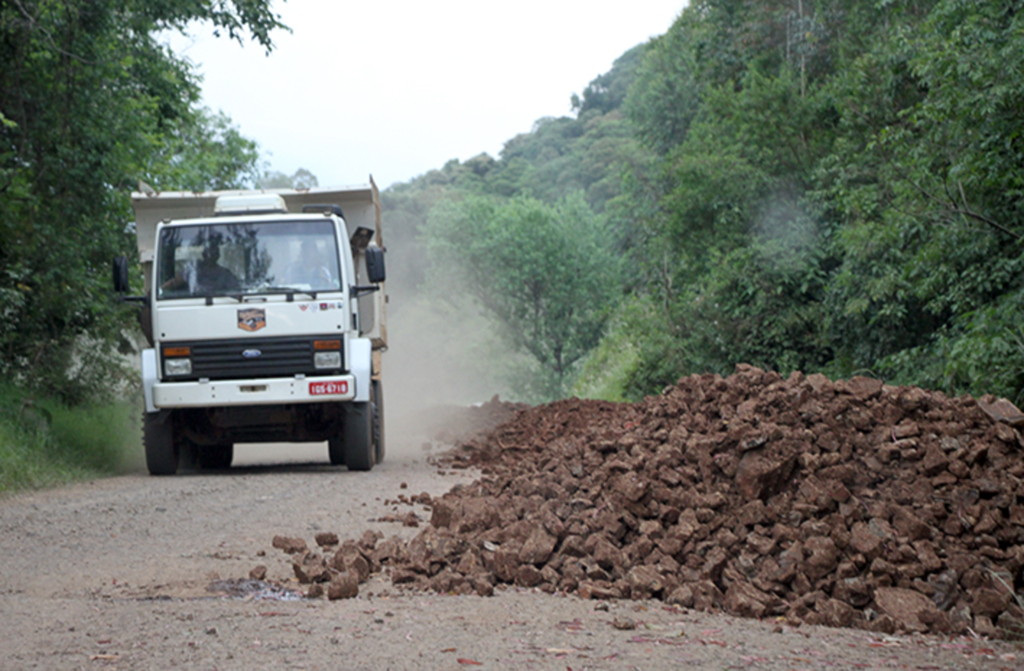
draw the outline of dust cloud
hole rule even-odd
[[[434,448],[441,441],[456,438],[463,433],[479,429],[461,409],[487,401],[496,395],[507,396],[507,388],[500,381],[503,363],[507,358],[494,324],[472,307],[422,295],[403,295],[400,291],[397,296],[393,295],[388,307],[388,350],[384,353],[382,362],[387,446],[389,458],[410,458],[423,455],[425,444]]]

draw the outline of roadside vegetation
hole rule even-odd
[[[1024,394],[1024,99],[1024,8],[1019,1],[897,0],[892,2],[695,0],[686,7],[665,34],[627,52],[572,100],[572,116],[539,119],[531,131],[508,140],[499,156],[455,160],[384,193],[390,226],[413,248],[437,249],[449,233],[438,221],[472,211],[478,225],[460,227],[461,254],[410,254],[410,272],[434,301],[449,299],[435,284],[458,261],[473,275],[491,279],[490,258],[472,252],[490,239],[508,204],[535,201],[556,209],[571,201],[590,209],[578,220],[589,222],[601,254],[616,257],[615,288],[599,313],[602,337],[585,339],[587,353],[560,369],[553,368],[545,352],[569,344],[573,329],[545,328],[554,340],[543,353],[527,346],[539,322],[479,294],[478,305],[506,335],[510,350],[530,353],[539,377],[559,369],[559,385],[518,385],[519,396],[537,401],[570,393],[635,400],[693,372],[729,373],[738,362],[783,372],[823,372],[834,378],[859,374],[960,394],[995,393],[1019,402]],[[594,281],[587,271],[563,280],[562,266],[576,267],[570,255],[549,257],[534,278],[583,283]],[[534,263],[535,248],[527,241],[503,251],[501,264]],[[530,307],[549,324],[575,318],[540,301]]]
[[[71,406],[56,400],[29,394],[22,388],[7,383],[0,386],[0,494],[21,490],[50,486],[138,469],[142,467],[140,409],[137,402],[125,401]]]

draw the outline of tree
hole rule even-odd
[[[126,224],[130,221],[128,194],[141,177],[169,188],[191,188],[237,182],[251,169],[254,145],[240,137],[223,116],[212,117],[197,108],[198,80],[188,63],[176,57],[156,40],[158,31],[183,28],[194,20],[206,20],[239,42],[248,33],[269,51],[272,31],[282,26],[266,0],[225,0],[209,1],[19,0],[0,3],[0,108],[0,310],[0,373],[55,393],[72,402],[111,389],[120,360],[113,349],[132,320],[109,296],[109,263],[115,253],[134,257],[134,242]],[[195,140],[216,155],[211,162],[196,152]]]
[[[260,177],[259,168],[260,157],[257,142],[243,136],[222,111],[215,114],[204,108],[197,108],[167,123],[167,131],[142,174],[145,181],[158,190],[184,190],[195,191],[241,189],[255,187]]]
[[[300,167],[290,176],[278,171],[272,171],[266,172],[258,179],[256,183],[259,188],[269,189],[280,188],[307,189],[318,186],[318,180],[315,175],[308,170]]]
[[[608,250],[608,237],[599,218],[593,215],[579,194],[552,206],[522,195],[507,201],[488,197],[468,197],[461,201],[443,203],[431,212],[426,237],[437,291],[468,291],[499,321],[513,346],[528,353],[540,367],[534,382],[535,394],[548,400],[563,394],[576,363],[598,343],[615,300],[615,263]]]

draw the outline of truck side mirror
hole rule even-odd
[[[129,286],[129,276],[128,259],[124,256],[118,256],[113,259],[112,274],[114,292],[123,293],[128,292]]]
[[[384,250],[377,246],[369,246],[365,251],[365,257],[367,273],[369,282],[375,284],[385,281],[386,273],[385,274]]]

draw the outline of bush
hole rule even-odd
[[[68,406],[54,399],[28,393],[24,389],[8,383],[0,386],[0,492],[45,487],[137,469],[141,466],[140,411],[135,402],[123,401],[100,405]]]

